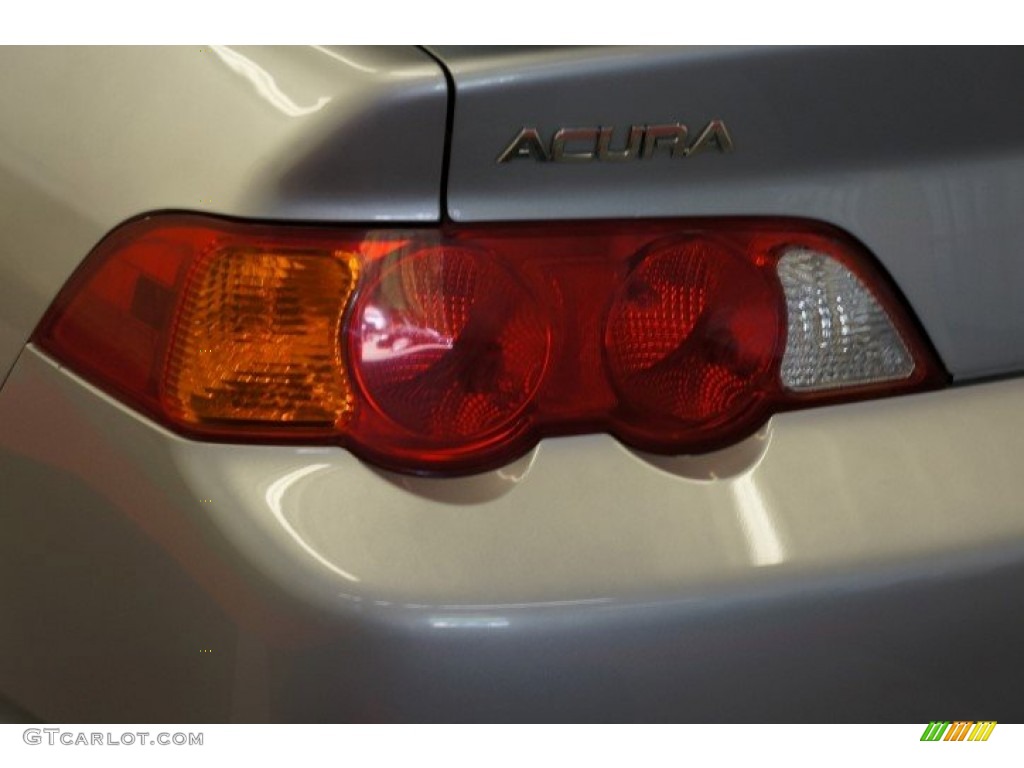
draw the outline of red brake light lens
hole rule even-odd
[[[410,471],[471,471],[501,464],[526,450],[542,436],[604,430],[641,449],[663,452],[701,451],[741,438],[778,410],[938,386],[947,377],[896,293],[860,246],[833,229],[803,222],[756,220],[654,221],[503,225],[377,230],[248,224],[184,215],[151,217],[124,225],[102,242],[66,287],[37,330],[35,342],[83,376],[170,427],[192,437],[217,440],[338,443],[384,466]]]
[[[378,270],[355,304],[349,335],[349,353],[361,390],[376,412],[411,434],[429,435],[440,444],[454,445],[482,440],[508,427],[533,396],[542,377],[549,351],[549,331],[545,312],[526,287],[488,250],[436,245],[398,259]]]
[[[701,429],[739,417],[746,410],[756,406],[763,393],[770,391],[785,320],[785,309],[772,282],[771,273],[722,244],[698,238],[673,240],[650,249],[626,278],[611,307],[606,328],[606,343],[612,380],[635,425],[651,419],[653,429],[663,433],[668,419],[673,430]]]

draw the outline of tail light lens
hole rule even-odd
[[[392,426],[414,435],[429,435],[432,440],[454,444],[481,440],[512,425],[534,395],[542,377],[549,352],[549,330],[546,312],[524,284],[492,252],[482,249],[440,245],[425,248],[378,271],[355,303],[348,343],[349,358],[363,394],[376,413],[391,422],[376,424],[375,430],[387,430]],[[402,439],[397,429],[392,439]]]
[[[173,429],[193,437],[213,440],[338,443],[379,464],[408,471],[473,471],[506,462],[546,435],[606,430],[641,450],[688,453],[713,448],[752,432],[775,411],[939,386],[947,377],[894,290],[863,249],[833,228],[793,221],[728,220],[499,225],[381,230],[256,225],[196,216],[153,216],[122,226],[101,243],[66,287],[37,330],[35,343],[88,379]]]
[[[664,443],[664,434],[671,429],[672,441],[703,440],[705,430],[743,419],[744,412],[757,405],[764,393],[772,391],[784,335],[785,313],[773,275],[739,250],[703,237],[674,239],[650,249],[627,275],[612,304],[605,330],[609,369],[623,414],[622,430],[631,430],[635,440]]]

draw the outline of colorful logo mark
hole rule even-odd
[[[927,726],[920,740],[925,741],[987,741],[997,723],[996,721],[958,721],[954,722],[944,721],[932,721]]]

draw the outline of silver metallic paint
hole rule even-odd
[[[1020,668],[994,663],[1024,638],[1024,626],[1007,614],[1023,595],[1024,519],[1020,512],[1017,457],[1024,447],[1024,382],[1014,381],[777,416],[760,434],[723,453],[691,458],[643,457],[602,436],[550,439],[510,468],[456,481],[395,476],[371,469],[340,449],[197,444],[172,435],[96,391],[31,348],[21,358],[0,400],[0,460],[12,468],[5,494],[5,524],[18,533],[3,545],[0,603],[8,616],[0,636],[0,687],[43,718],[192,720],[365,718],[376,719],[813,719],[917,717],[945,701],[1019,714]]]
[[[1024,369],[1024,304],[1019,297],[1024,278],[1024,229],[1018,225],[1024,202],[1024,101],[1011,96],[1015,76],[1024,70],[1024,49],[696,48],[553,49],[549,51],[432,49],[449,67],[456,87],[448,185],[447,213],[456,221],[724,215],[806,216],[839,225],[864,242],[880,259],[907,296],[954,378],[963,379]],[[560,126],[676,122],[699,126],[716,117],[728,123],[736,149],[727,155],[707,151],[677,163],[494,163],[496,152],[524,124],[538,129],[543,137]]]
[[[424,52],[409,48],[237,48],[193,46],[168,48],[0,48],[0,98],[6,118],[0,121],[0,382],[55,294],[97,241],[124,220],[153,210],[180,209],[248,217],[335,221],[437,221],[448,94],[442,71]]]

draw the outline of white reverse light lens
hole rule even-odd
[[[913,358],[888,315],[864,283],[839,261],[825,254],[802,248],[792,248],[779,259],[777,270],[786,298],[788,321],[787,343],[781,366],[781,380],[786,388],[796,391],[824,390],[844,386],[901,380],[909,377],[914,371]]]

